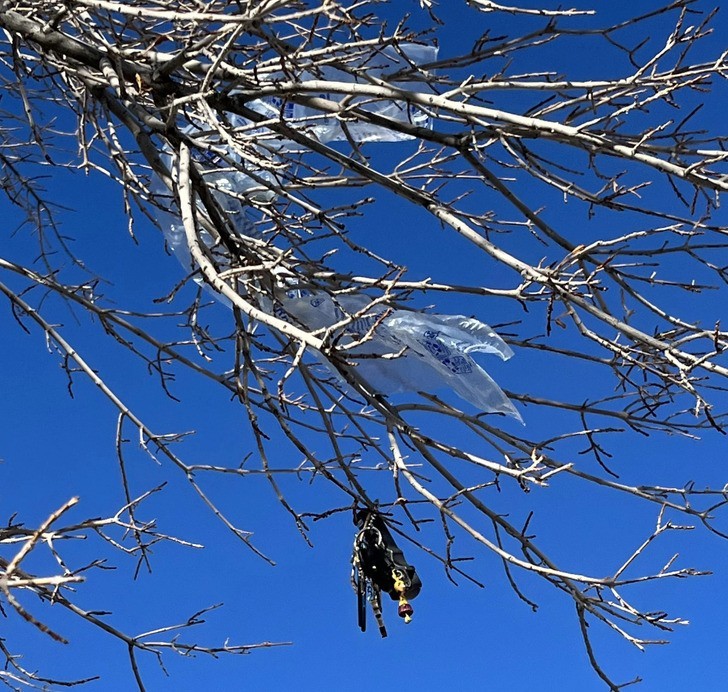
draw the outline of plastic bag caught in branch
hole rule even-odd
[[[506,414],[522,422],[521,416],[494,380],[470,356],[477,351],[495,355],[506,361],[514,353],[487,324],[462,316],[443,316],[371,306],[371,299],[363,295],[340,295],[334,300],[330,295],[297,286],[291,274],[279,267],[272,277],[275,299],[258,296],[257,300],[264,311],[313,331],[342,325],[336,335],[349,360],[369,386],[382,393],[432,391],[447,387],[482,411]],[[205,145],[197,153],[204,180],[234,233],[240,237],[261,239],[249,215],[246,199],[265,195],[264,203],[274,202],[274,194],[259,184],[270,173],[261,171],[250,178],[232,147],[220,142],[214,129],[207,130],[193,122],[184,132]],[[345,122],[294,102],[273,97],[251,101],[248,106],[270,119],[283,120],[324,142],[348,139],[385,142],[409,139],[408,134],[352,119]],[[325,64],[315,74],[300,74],[300,81],[315,79],[351,83],[368,78],[410,70],[417,65],[435,61],[438,49],[417,44],[402,44],[398,50],[387,46],[364,64],[362,59],[341,57],[346,70]],[[372,100],[347,96],[347,108],[354,107],[397,121],[425,128],[430,123],[427,114],[399,100]],[[180,220],[167,212],[160,219],[168,245],[190,273],[198,269],[192,260]],[[257,148],[256,137],[280,151],[296,144],[279,139],[266,127],[256,127],[238,116],[230,116],[230,123]],[[232,266],[227,251],[208,231],[200,230],[200,239],[220,271]],[[318,96],[335,101],[343,99],[341,95],[322,93]],[[336,368],[319,352],[318,357],[336,374]]]
[[[262,309],[311,330],[327,329],[344,322],[338,333],[338,343],[356,364],[357,373],[373,388],[384,394],[418,391],[433,391],[447,387],[482,411],[506,414],[523,422],[519,413],[494,380],[480,367],[470,354],[479,352],[497,355],[505,361],[514,354],[491,327],[475,319],[457,315],[437,315],[390,309],[380,306],[371,307],[371,298],[361,295],[341,295],[335,300],[326,293],[291,286],[291,276],[283,272],[277,275],[275,303],[269,299],[259,299]],[[181,222],[169,213],[162,219],[168,244],[188,272],[196,269],[189,252]],[[238,235],[256,237],[256,232],[242,205],[229,208],[221,192],[219,202]],[[220,268],[230,267],[230,261],[223,247],[214,245],[211,235],[202,230],[200,237]],[[336,370],[320,352],[317,357],[336,374]],[[201,278],[195,277],[199,284],[205,285]],[[218,299],[228,303],[217,294]]]
[[[272,202],[276,194],[266,186],[277,183],[270,171],[257,168],[254,172],[227,143],[220,142],[219,134],[194,117],[190,117],[182,132],[204,145],[204,149],[195,149],[195,155],[205,171],[204,177],[221,209],[227,216],[235,232],[242,236],[258,236],[243,199],[266,203]],[[271,119],[283,119],[323,142],[342,141],[349,137],[358,142],[390,142],[412,139],[410,135],[368,123],[347,119],[345,132],[340,120],[317,110],[275,97],[266,97],[248,102],[250,108]],[[386,46],[368,58],[340,56],[347,70],[328,65],[321,66],[315,75],[307,71],[300,76],[300,81],[313,79],[352,83],[365,80],[351,72],[365,73],[369,80],[385,75],[409,70],[437,60],[438,47],[405,42],[397,47]],[[405,101],[363,99],[347,96],[347,107],[355,107],[397,121],[423,127],[430,126],[430,117],[420,109],[411,107]],[[228,114],[229,122],[244,133],[245,138],[253,141],[253,148],[272,163],[278,162],[276,157],[255,143],[256,137],[271,147],[281,150],[299,147],[289,140],[282,140],[265,127],[250,129],[251,123],[238,115]],[[160,220],[168,245],[186,268],[194,272],[180,221],[169,213],[163,213]],[[341,94],[319,93],[319,97],[339,102],[345,97]],[[171,151],[161,153],[170,171],[174,171]],[[201,239],[208,248],[214,247],[213,239],[207,234]],[[394,82],[393,86],[407,89],[408,82]],[[274,74],[268,81],[284,78],[282,74]],[[168,192],[157,185],[156,191],[165,196]]]
[[[247,106],[269,119],[285,120],[287,124],[304,130],[322,143],[352,139],[357,142],[392,142],[412,139],[411,135],[382,126],[375,125],[350,118],[346,118],[346,132],[339,118],[280,97],[276,96],[252,100]],[[383,47],[374,57],[366,55],[366,64],[363,58],[341,58],[341,62],[346,65],[347,71],[331,65],[322,65],[316,73],[304,72],[298,76],[298,81],[305,82],[310,80],[354,83],[358,82],[365,83],[384,75],[411,70],[417,66],[434,62],[437,58],[438,47],[410,43],[399,45],[397,49],[391,46]],[[347,109],[358,108],[396,122],[408,123],[420,127],[430,127],[430,117],[423,110],[411,106],[404,101],[388,100],[379,100],[323,91],[309,95],[340,103],[345,97]],[[290,140],[266,139],[266,144],[282,149],[300,148]],[[267,128],[257,128],[247,133],[273,136]],[[405,90],[410,87],[411,83],[394,81],[391,86]],[[249,122],[235,115],[230,122],[239,127]],[[286,78],[281,74],[275,74],[269,80],[274,82]],[[366,75],[366,79],[355,76],[356,71]]]
[[[248,188],[252,187],[250,179],[238,172],[221,172],[207,173],[204,177],[216,201],[235,234],[241,237],[257,237],[261,236],[256,228],[248,210],[238,197]],[[197,267],[190,254],[181,219],[171,212],[157,212],[157,219],[163,231],[167,245],[189,273],[196,271]],[[230,263],[227,252],[204,228],[200,233],[200,240],[207,248],[219,267],[228,267]],[[201,285],[205,285],[201,278],[195,276],[195,281]],[[219,295],[215,293],[216,298],[221,299]]]
[[[195,123],[184,128],[184,133],[204,142],[208,149],[194,152],[202,178],[233,233],[240,238],[260,238],[260,232],[256,226],[249,202],[271,203],[276,194],[261,185],[260,181],[274,182],[268,171],[256,171],[255,178],[229,165],[223,156],[239,164],[239,159],[231,152],[229,147],[219,143],[219,137],[203,134],[202,125]],[[174,198],[157,177],[152,189],[160,199],[171,200],[157,210],[157,220],[163,232],[167,246],[191,275],[199,269],[191,256],[180,216],[169,209]],[[200,239],[219,268],[230,268],[230,258],[227,251],[211,233],[203,228],[200,232]],[[162,160],[172,174],[172,179],[176,181],[176,168],[171,150],[162,152]],[[193,279],[199,285],[208,290],[221,302],[229,304],[227,300],[208,287],[200,276],[195,275]]]
[[[512,357],[513,352],[491,327],[475,319],[457,315],[436,315],[403,310],[393,310],[380,306],[368,307],[372,304],[367,296],[341,295],[334,299],[325,293],[306,289],[289,289],[277,297],[276,316],[292,320],[310,330],[329,328],[342,322],[349,322],[337,332],[339,346],[346,349],[360,376],[379,392],[387,394],[448,388],[482,411],[507,414],[523,422],[519,412],[493,379],[476,362],[470,354],[479,352],[497,355],[504,361]],[[320,353],[318,357],[336,372]]]

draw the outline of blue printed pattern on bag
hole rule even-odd
[[[289,316],[283,307],[281,303],[276,301],[273,306],[273,313],[275,317],[284,321],[290,322]]]
[[[438,338],[440,331],[426,330],[423,333],[423,339],[416,340],[429,351],[429,353],[436,358],[453,373],[458,375],[471,373],[473,368],[469,358],[462,355],[452,354],[450,349]]]
[[[369,316],[360,318],[352,322],[351,324],[347,326],[347,330],[356,336],[364,336],[371,331],[374,326],[381,316],[381,314],[379,315]],[[341,312],[341,318],[345,317],[342,311],[337,310],[337,312]]]
[[[283,99],[279,97],[274,96],[265,99],[273,108],[281,112],[283,119],[290,120],[294,118],[294,113],[295,103],[291,101],[283,101]]]

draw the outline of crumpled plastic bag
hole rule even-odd
[[[348,323],[336,329],[337,344],[343,347],[363,341],[347,350],[359,375],[378,391],[389,394],[411,391],[431,391],[447,387],[480,410],[508,415],[523,423],[521,415],[498,385],[474,359],[471,354],[478,352],[496,355],[505,361],[513,356],[512,350],[490,326],[476,319],[458,315],[437,315],[397,309],[393,310],[377,305],[370,307],[371,299],[361,295],[338,295],[335,300],[326,293],[298,288],[290,288],[277,296],[275,315],[294,322],[310,330],[330,328],[343,321]],[[322,354],[317,354],[320,359],[335,371]]]
[[[323,143],[348,140],[340,119],[312,108],[276,96],[252,100],[247,106],[269,119],[279,119],[283,117],[287,124],[304,130]],[[438,47],[411,43],[403,43],[396,48],[387,45],[372,58],[368,56],[366,65],[361,60],[341,58],[350,69],[362,68],[369,79],[410,69],[414,66],[431,63],[437,59]],[[347,97],[347,107],[355,107],[400,122],[407,122],[418,127],[430,127],[430,118],[427,113],[402,101],[384,100],[373,100],[369,97]],[[348,119],[345,124],[349,135],[355,142],[388,142],[408,140],[413,136],[368,123]],[[298,76],[298,81],[320,80],[352,83],[357,82],[366,83],[365,79],[359,79],[353,74],[330,65],[323,65],[314,73],[307,71]],[[266,141],[267,145],[284,150],[300,148],[296,143],[272,135],[272,139]],[[322,92],[310,95],[337,102],[345,98],[344,94]],[[230,121],[235,125],[239,126],[250,122],[239,116],[234,116]],[[411,83],[394,81],[391,86],[409,89]],[[271,133],[266,128],[262,127],[250,133]],[[284,74],[270,76],[272,82],[277,78],[286,79]]]
[[[482,411],[502,413],[522,421],[520,414],[494,380],[480,367],[470,354],[480,352],[509,359],[514,353],[489,326],[475,319],[459,315],[436,315],[372,305],[371,298],[363,295],[338,295],[335,300],[326,293],[293,286],[284,272],[277,277],[276,302],[261,298],[261,308],[310,330],[327,329],[343,321],[337,332],[340,346],[356,345],[346,351],[358,372],[368,384],[383,394],[417,391],[431,391],[447,387]],[[205,158],[204,175],[220,208],[227,217],[235,233],[242,237],[260,238],[245,201],[240,196],[271,203],[276,194],[244,172],[243,163],[226,144],[220,143],[216,133],[204,134],[195,135],[207,140],[208,150],[196,154]],[[284,119],[289,126],[299,128],[324,143],[352,139],[359,142],[390,142],[411,139],[409,135],[367,123],[347,119],[345,129],[338,118],[275,96],[249,101],[248,106],[267,118]],[[347,66],[361,68],[370,78],[436,61],[438,52],[436,47],[417,44],[401,44],[398,51],[388,45],[366,64],[347,59]],[[407,122],[419,127],[430,127],[428,114],[401,101],[375,100],[365,97],[347,98],[347,104],[399,122]],[[168,245],[188,272],[198,269],[191,257],[181,221],[174,213],[160,211],[159,220]],[[228,116],[233,127],[245,127],[248,135],[259,134],[267,150],[288,151],[300,146],[291,141],[283,139],[263,126],[257,128],[239,115]],[[355,75],[327,64],[315,74],[306,72],[299,76],[299,80],[360,81]],[[229,260],[225,248],[215,244],[211,235],[203,230],[199,235],[220,268],[229,267]],[[255,177],[271,183],[276,182],[269,171],[255,170]],[[341,94],[316,94],[328,100],[339,101],[345,97]],[[320,352],[317,357],[338,377],[336,370]],[[212,291],[199,276],[194,281]],[[227,305],[227,300],[213,291],[216,298]],[[394,82],[406,90],[409,84]],[[188,131],[197,129],[193,123]]]
[[[239,199],[229,194],[240,189],[245,190],[246,181],[244,175],[227,172],[206,173],[205,178],[212,190],[212,195],[237,236],[259,238],[260,234],[256,228],[249,211]],[[195,272],[197,266],[190,254],[183,225],[179,216],[171,212],[158,210],[157,221],[162,229],[167,246],[177,258],[188,273]],[[229,258],[225,249],[214,241],[210,233],[203,229],[199,233],[201,242],[208,248],[219,267],[229,267]],[[202,278],[196,275],[193,280],[201,286],[207,287]],[[227,303],[221,296],[213,291],[215,296]]]
[[[195,121],[185,127],[185,132],[205,142],[207,149],[193,152],[193,156],[202,160],[203,175],[216,201],[231,223],[234,230],[240,236],[260,237],[244,199],[267,203],[275,200],[275,192],[265,186],[277,182],[271,171],[259,169],[245,173],[246,164],[215,132],[203,133],[204,125]],[[283,117],[288,125],[299,128],[323,142],[347,140],[341,121],[332,116],[326,116],[319,111],[276,97],[266,97],[250,101],[247,105],[264,116],[278,120]],[[438,47],[405,42],[396,49],[387,45],[364,65],[361,59],[343,59],[350,68],[361,68],[370,77],[376,77],[436,61]],[[430,118],[426,113],[401,101],[378,100],[359,97],[347,100],[349,105],[398,121],[429,128]],[[179,217],[169,212],[160,212],[158,219],[168,246],[190,273],[196,269],[191,259]],[[346,125],[349,136],[357,142],[393,142],[411,139],[411,136],[365,122],[347,121]],[[362,81],[350,73],[325,64],[316,74],[305,72],[300,77],[301,81],[312,79],[345,82]],[[300,147],[293,142],[279,138],[264,126],[246,132],[264,136],[267,156],[270,148],[281,150]],[[239,115],[227,114],[234,128],[252,124]],[[203,230],[200,239],[215,254],[213,238]],[[162,159],[175,176],[171,152],[162,152]],[[319,97],[335,101],[343,100],[344,94],[320,93]],[[169,195],[158,180],[153,190],[160,195]],[[221,250],[215,258],[225,266],[224,255]],[[394,82],[394,86],[408,87],[407,83]],[[274,81],[277,75],[272,75],[269,81]]]

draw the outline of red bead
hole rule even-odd
[[[409,603],[405,603],[398,606],[398,613],[399,617],[404,618],[412,615],[414,611],[412,607]]]

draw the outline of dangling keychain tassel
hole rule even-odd
[[[411,622],[414,611],[412,606],[407,599],[405,595],[406,587],[403,577],[400,571],[395,569],[392,573],[394,584],[394,589],[399,595],[398,615],[402,618],[407,625]]]

